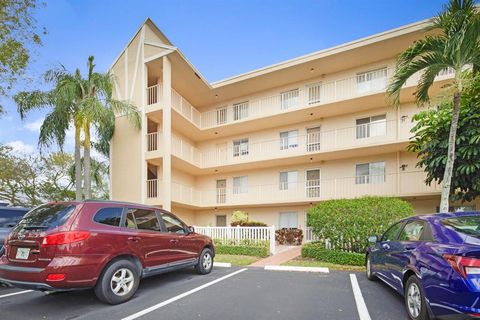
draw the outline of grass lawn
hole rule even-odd
[[[216,254],[215,257],[214,261],[217,262],[222,262],[231,263],[232,265],[241,266],[245,266],[250,264],[260,259],[259,257],[240,255],[236,255]]]
[[[327,267],[334,270],[338,270],[359,271],[363,271],[366,269],[362,266],[359,266],[341,265],[325,262],[320,261],[308,258],[303,258],[299,257],[299,258],[294,259],[284,263],[281,265],[290,266],[313,267]]]

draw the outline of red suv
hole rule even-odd
[[[93,288],[98,298],[104,302],[111,304],[117,304],[129,300],[135,293],[142,278],[182,268],[194,267],[199,274],[208,274],[212,270],[215,251],[212,240],[208,237],[198,234],[170,212],[149,206],[121,202],[101,201],[85,201],[83,202],[71,202],[51,203],[37,207],[25,215],[21,221],[15,226],[5,240],[5,254],[0,257],[0,282],[17,287],[45,291],[60,291]]]

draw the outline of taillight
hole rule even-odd
[[[46,280],[49,281],[61,281],[65,280],[65,274],[64,274],[58,273],[60,274],[48,274]]]
[[[85,231],[70,231],[68,232],[64,232],[51,234],[44,237],[42,244],[42,246],[59,245],[68,244],[72,243],[86,240],[90,235],[90,233]]]
[[[471,257],[458,256],[456,255],[444,254],[443,257],[447,260],[454,270],[464,278],[467,278],[468,275],[480,275],[480,259]]]

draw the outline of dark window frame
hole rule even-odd
[[[112,227],[114,228],[118,228],[123,227],[125,219],[125,207],[121,206],[106,206],[98,209],[92,216],[92,222],[99,225]],[[113,208],[117,208],[122,210],[121,216],[120,217],[120,221],[118,226],[108,225],[110,224],[104,224],[99,222],[95,220],[95,218],[101,210],[107,209],[111,209]]]

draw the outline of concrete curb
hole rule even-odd
[[[325,267],[309,267],[289,266],[283,266],[269,265],[264,267],[264,270],[281,271],[286,271],[307,272],[328,273],[329,273],[329,269]]]
[[[231,267],[231,263],[218,262],[214,262],[213,265],[214,267],[229,268]]]

